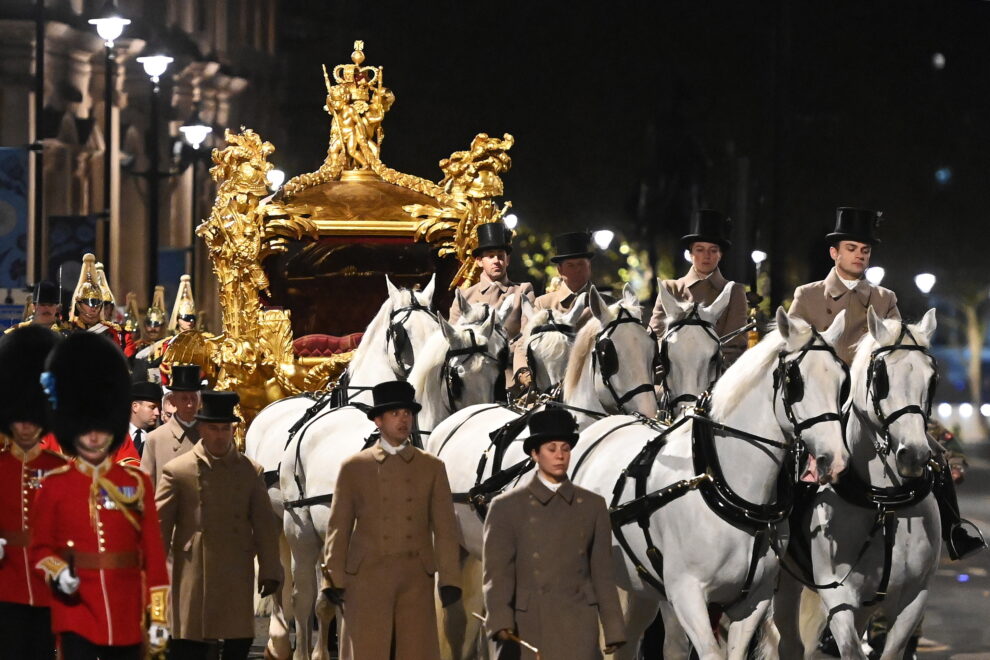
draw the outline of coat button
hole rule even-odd
[[[833,313],[831,309],[832,308],[827,308],[827,310],[826,310],[828,314],[832,314]]]

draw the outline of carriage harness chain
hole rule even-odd
[[[793,412],[793,404],[803,396],[803,381],[798,366],[810,350],[830,352],[838,363],[844,364],[815,330],[794,360],[785,361],[785,352],[780,353],[774,375],[774,407],[780,392],[786,416],[793,426],[794,441],[788,444],[746,432],[711,419],[708,414],[711,402],[710,391],[703,395],[693,413],[687,414],[646,443],[640,452],[621,473],[613,490],[610,512],[614,536],[634,566],[642,580],[666,597],[663,583],[663,557],[650,532],[650,518],[654,512],[691,491],[698,489],[709,508],[730,525],[755,531],[751,558],[746,578],[738,597],[722,609],[727,609],[747,596],[752,586],[759,560],[766,542],[772,547],[775,527],[789,515],[793,502],[793,481],[797,479],[801,460],[806,450],[801,434],[812,426],[829,421],[843,421],[839,412],[829,412],[798,422]],[[786,451],[778,476],[776,501],[766,504],[749,502],[735,492],[727,482],[718,459],[714,441],[716,430],[752,442],[768,445]],[[646,493],[647,482],[656,458],[669,434],[690,419],[692,422],[692,452],[694,469],[698,476],[680,481],[653,492]],[[646,554],[655,576],[636,556],[625,534],[624,526],[635,521],[642,530],[647,548]],[[619,504],[629,478],[635,479],[635,499]],[[848,383],[848,372],[843,390]]]
[[[875,349],[871,354],[867,372],[867,395],[871,398],[875,415],[881,424],[881,435],[873,437],[877,456],[886,457],[890,452],[890,426],[904,414],[920,414],[927,425],[936,388],[938,371],[935,359],[902,322],[899,336],[893,344]],[[877,534],[883,532],[884,556],[880,581],[874,598],[863,602],[863,606],[871,606],[882,602],[886,596],[892,565],[892,556],[896,533],[898,511],[918,504],[931,493],[936,478],[949,478],[945,475],[935,476],[941,468],[934,459],[928,465],[921,476],[906,480],[898,486],[881,488],[873,486],[866,481],[850,466],[832,487],[838,496],[854,506],[875,510],[876,514],[872,527],[845,576],[840,580],[824,584],[815,584],[810,567],[796,551],[799,543],[792,543],[786,557],[796,564],[797,570],[793,570],[782,557],[781,564],[788,573],[805,586],[814,589],[830,589],[842,586],[857,567]],[[889,414],[882,412],[882,401],[889,395],[889,381],[883,356],[899,350],[922,351],[932,360],[934,374],[929,384],[926,405],[909,404]],[[908,337],[913,343],[903,343]]]

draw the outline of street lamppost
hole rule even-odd
[[[197,166],[201,156],[200,147],[213,131],[212,127],[204,122],[200,117],[199,108],[196,107],[192,116],[179,129],[184,139],[192,150],[191,175],[192,179],[191,186],[191,238],[192,247],[190,256],[191,262],[191,273],[197,268],[196,253],[196,236],[195,232],[198,221],[198,177]]]
[[[131,21],[120,16],[114,0],[108,0],[96,16],[88,21],[96,30],[105,43],[104,118],[104,126],[105,142],[103,196],[105,224],[103,234],[103,262],[108,270],[111,256],[109,241],[111,217],[111,198],[112,190],[111,181],[113,166],[112,158],[116,141],[114,134],[112,113],[115,58],[114,43],[121,35],[124,29]]]
[[[160,85],[160,78],[166,71],[173,58],[162,53],[160,49],[150,49],[151,55],[139,57],[137,61],[142,65],[151,82],[150,128],[149,132],[148,147],[150,165],[149,192],[148,198],[149,210],[147,267],[148,281],[148,301],[152,300],[154,291],[158,278],[158,252],[159,230],[159,175]]]
[[[755,277],[753,289],[753,292],[758,294],[759,282],[762,264],[766,261],[768,255],[765,251],[759,250],[753,250],[751,253],[751,258],[755,267]]]

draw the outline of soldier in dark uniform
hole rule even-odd
[[[41,577],[29,569],[28,551],[33,528],[36,496],[46,473],[66,465],[66,459],[57,453],[43,449],[40,442],[47,429],[45,395],[39,379],[47,355],[60,338],[52,330],[38,326],[26,326],[0,338],[0,657],[21,660],[52,660],[55,644],[51,631],[50,590]]]

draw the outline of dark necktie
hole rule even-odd
[[[133,441],[135,447],[139,455],[143,455],[143,441],[142,437],[143,433],[143,430],[137,429],[134,436]]]

